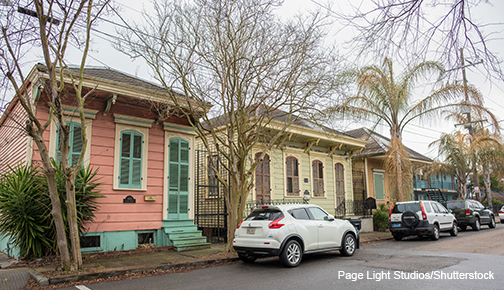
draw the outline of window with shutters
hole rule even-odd
[[[289,196],[299,196],[300,192],[299,183],[299,164],[298,159],[292,156],[290,156],[286,158],[286,195]]]
[[[344,173],[344,169],[343,164],[339,163],[336,163],[334,168],[335,174],[335,186],[336,204],[337,206],[345,202],[345,192]]]
[[[81,138],[83,132],[82,130],[83,126],[82,126],[78,112],[76,108],[64,105],[62,105],[64,117],[67,125],[70,127],[69,134],[69,150],[70,148],[68,159],[71,165],[78,160],[83,146]],[[61,161],[61,147],[60,130],[58,122],[51,122],[49,136],[49,148],[48,146],[49,157],[53,158],[57,161]],[[82,166],[89,166],[91,157],[90,159],[92,132],[92,124],[93,120],[96,116],[97,110],[88,109],[84,109],[85,115],[85,130],[87,141],[86,151],[84,153]]]
[[[217,176],[217,174],[219,171],[219,158],[217,154],[215,154],[207,157],[207,167],[208,193],[208,197],[218,197],[219,195],[219,184]],[[214,165],[216,170],[215,171],[212,164],[212,160]]]
[[[114,189],[139,190],[146,190],[147,185],[146,182],[147,177],[148,143],[149,128],[137,127],[129,125],[120,124],[116,124],[116,134],[114,160]]]
[[[313,188],[313,196],[316,197],[323,197],[325,196],[323,171],[324,167],[322,161],[318,160],[313,160],[312,162],[312,166]]]
[[[266,154],[262,160],[261,159],[256,169],[255,182],[256,180],[256,202],[259,204],[268,204],[271,200],[270,172],[270,157]],[[255,155],[255,159],[258,160],[262,153],[258,153]]]
[[[127,130],[121,132],[120,147],[120,160],[119,183],[119,187],[124,188],[129,188],[140,189],[142,181],[142,162],[143,140],[143,135],[136,131]]]
[[[78,160],[81,153],[82,147],[82,141],[81,124],[76,122],[65,122],[69,128],[69,150],[68,161],[70,166],[74,165]],[[62,141],[60,131],[60,127],[58,124],[57,128],[56,141],[56,161],[61,163],[61,149]]]

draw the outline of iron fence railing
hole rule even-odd
[[[355,215],[361,215],[363,216],[372,214],[372,209],[376,207],[372,206],[368,200],[359,200],[357,201],[348,201],[342,202],[336,207],[335,212],[335,217],[340,218],[342,218],[346,216]]]
[[[264,201],[262,200],[251,201],[247,201],[245,210],[244,214],[244,218],[250,214],[252,208],[256,206],[263,205],[271,205],[292,204],[305,204],[309,203],[305,200],[301,198],[285,198],[281,199],[276,199]]]

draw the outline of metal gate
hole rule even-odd
[[[218,181],[214,170],[212,169],[211,160],[213,160],[217,168],[218,174],[226,180],[229,180],[226,171],[221,166],[221,162],[227,159],[221,157],[217,152],[209,152],[203,148],[196,148],[195,153],[195,167],[196,171],[195,190],[195,222],[198,226],[198,229],[201,230],[203,235],[207,237],[208,242],[215,243],[222,243],[227,242],[227,216],[226,199],[228,195],[223,186]]]
[[[335,210],[335,216],[340,218],[351,215],[366,215],[366,204],[365,180],[365,176],[363,171],[352,171],[353,197],[353,201],[346,201],[339,204]]]

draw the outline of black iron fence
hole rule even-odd
[[[276,199],[265,201],[259,201],[261,200],[253,201],[247,201],[245,210],[244,214],[244,218],[250,214],[252,208],[256,206],[263,205],[271,205],[292,204],[305,204],[309,203],[305,200],[301,198],[284,198],[282,199]]]
[[[368,215],[372,215],[372,209],[377,208],[373,204],[374,199],[368,199],[366,200],[346,201],[339,204],[335,211],[335,217],[340,218],[347,216],[356,215],[363,216]]]

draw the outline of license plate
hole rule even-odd
[[[247,229],[246,233],[249,234],[255,234],[255,228],[247,228]]]
[[[393,223],[393,227],[400,227],[400,223]]]

